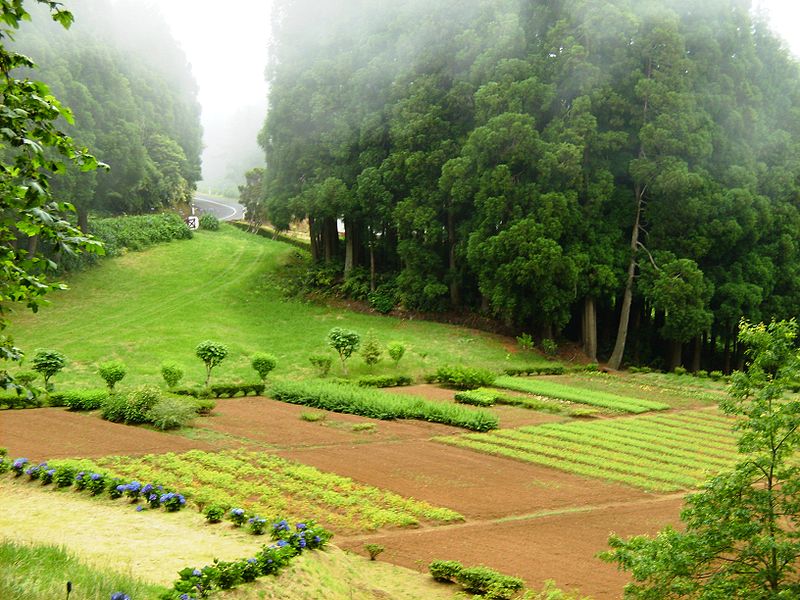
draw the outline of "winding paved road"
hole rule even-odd
[[[211,197],[207,195],[195,192],[194,203],[197,215],[208,212],[213,214],[219,219],[223,221],[240,220],[244,218],[244,207],[234,200],[225,198]]]

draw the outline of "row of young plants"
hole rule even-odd
[[[422,523],[444,523],[462,520],[462,516],[456,512],[355,482],[350,479],[272,455],[241,450],[229,450],[211,453],[197,450],[180,454],[162,454],[139,457],[105,457],[93,460],[72,461],[73,466],[83,469],[102,469],[124,477],[157,478],[161,482],[179,489],[211,519],[221,519],[233,509],[241,511],[242,523],[251,529],[254,525],[245,521],[252,517],[283,514],[295,519],[310,514],[316,515],[319,521],[338,530],[359,531],[390,527],[418,526]]]
[[[575,417],[588,417],[596,414],[601,411],[596,408],[583,407],[577,408],[570,401],[529,396],[515,396],[502,393],[500,390],[488,388],[479,388],[472,390],[466,390],[457,392],[454,397],[456,402],[463,404],[467,404],[484,407],[488,407],[499,404],[516,406],[532,410]]]
[[[343,413],[352,414],[384,420],[399,419],[415,419],[451,425],[477,431],[487,431],[498,427],[498,420],[496,416],[486,411],[467,408],[453,404],[438,403],[411,396],[393,394],[374,389],[362,388],[318,380],[306,381],[281,381],[273,383],[269,393],[275,400]]]
[[[450,561],[438,560],[430,563],[428,568],[431,575],[435,580],[442,582],[448,582],[460,584],[465,592],[473,594],[478,594],[484,598],[494,600],[508,600],[523,589],[524,581],[519,578],[505,575],[499,572],[484,566],[464,567],[459,561]]]
[[[250,583],[261,577],[277,574],[290,563],[292,559],[306,551],[324,548],[332,537],[331,532],[312,521],[296,523],[293,528],[285,519],[271,524],[270,531],[273,544],[265,545],[251,557],[234,561],[223,561],[215,559],[212,564],[199,568],[188,567],[179,572],[179,578],[173,585],[173,589],[161,596],[159,600],[196,600],[210,596],[215,590],[227,590],[244,583]]]
[[[541,379],[525,379],[517,377],[502,376],[495,379],[492,385],[496,387],[538,395],[565,400],[572,402],[605,408],[617,411],[637,414],[655,410],[665,410],[671,407],[667,404],[654,401],[622,396],[606,392],[581,388]]]
[[[649,490],[667,492],[696,487],[712,473],[729,467],[738,459],[731,421],[708,411],[688,411],[679,413],[587,422],[575,422],[530,426],[478,435],[472,434],[436,439],[448,444],[552,467],[568,472],[620,482]]]
[[[34,464],[25,458],[8,459],[5,449],[0,449],[0,474],[11,471],[16,478],[26,475],[29,481],[37,481],[43,485],[53,484],[56,488],[73,488],[78,491],[84,491],[94,496],[104,495],[113,500],[125,497],[138,506],[137,510],[164,508],[168,512],[177,512],[185,506],[186,500],[184,495],[171,490],[163,485],[154,483],[141,484],[137,479],[127,481],[120,477],[116,477],[102,470],[92,471],[79,470],[68,462],[57,461]]]

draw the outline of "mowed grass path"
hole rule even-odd
[[[444,364],[470,364],[499,370],[506,366],[520,365],[524,360],[508,354],[499,336],[442,324],[350,312],[346,310],[284,299],[273,285],[275,271],[295,248],[245,233],[226,225],[218,232],[199,232],[193,240],[179,241],[102,262],[100,266],[69,277],[70,291],[50,294],[51,305],[32,315],[20,306],[13,315],[9,332],[28,355],[41,346],[58,350],[67,355],[69,366],[52,381],[58,386],[102,386],[102,382],[96,374],[97,363],[113,358],[122,359],[130,369],[121,387],[160,382],[159,367],[163,360],[174,360],[185,366],[185,384],[202,383],[204,371],[201,361],[194,356],[194,348],[201,340],[212,339],[229,345],[230,355],[214,374],[216,381],[257,379],[249,364],[249,355],[260,350],[276,354],[279,365],[272,375],[299,378],[313,374],[307,358],[312,353],[329,352],[335,361],[332,375],[341,373],[334,354],[326,345],[326,334],[334,325],[357,330],[363,335],[372,330],[380,342],[400,341],[406,344],[407,352],[396,370],[387,358],[370,372],[358,355],[350,360],[352,374],[400,372],[418,375]]]
[[[436,438],[440,442],[555,468],[572,473],[614,481],[654,491],[669,492],[693,488],[721,470],[731,467],[741,455],[737,453],[735,436],[732,430],[733,420],[708,410],[702,410],[582,422],[559,423],[474,434]]]

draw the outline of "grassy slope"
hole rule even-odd
[[[14,483],[5,479],[0,482],[3,510],[0,514],[0,540],[12,540],[14,544],[0,544],[0,598],[12,600],[42,600],[60,597],[67,578],[76,583],[71,599],[107,600],[111,591],[126,591],[135,600],[156,597],[147,581],[170,586],[180,568],[209,564],[214,557],[230,560],[246,557],[268,540],[253,537],[224,525],[206,526],[197,512],[166,513],[162,511],[137,513],[130,507],[65,491],[54,491],[32,483]],[[244,585],[220,596],[226,600],[265,598],[296,600],[309,598],[410,600],[415,598],[446,599],[453,595],[449,587],[434,583],[430,577],[399,567],[370,561],[332,547],[326,551],[305,554],[278,578],[264,578],[256,584]],[[59,550],[37,546],[54,543],[63,547],[72,557],[67,557]],[[15,558],[36,556],[38,562],[17,564]],[[31,549],[16,550],[19,542],[37,545]]]
[[[330,327],[339,326],[365,333],[372,329],[380,342],[404,341],[408,350],[397,371],[419,375],[443,364],[461,363],[495,369],[522,364],[523,359],[508,355],[500,337],[454,326],[357,313],[306,303],[284,300],[270,284],[270,275],[292,248],[224,226],[219,232],[199,232],[193,240],[172,243],[107,261],[97,268],[70,277],[70,291],[50,295],[52,304],[35,315],[20,310],[13,316],[10,331],[18,345],[30,355],[35,348],[46,347],[62,351],[70,361],[65,371],[54,378],[53,383],[99,386],[102,382],[96,374],[96,363],[112,358],[122,359],[130,368],[122,387],[148,382],[160,383],[159,366],[166,359],[176,360],[186,368],[185,384],[200,383],[203,379],[203,365],[194,355],[194,347],[205,338],[227,343],[232,353],[213,375],[216,380],[257,379],[247,357],[256,351],[270,351],[279,358],[275,376],[303,377],[312,373],[307,356],[327,350],[325,338]],[[370,372],[359,356],[350,360],[352,376]],[[372,370],[376,373],[396,372],[388,358]],[[339,374],[337,363],[331,373]]]

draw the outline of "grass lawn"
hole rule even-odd
[[[68,357],[69,365],[51,381],[58,386],[103,386],[96,372],[98,363],[116,357],[128,365],[128,376],[119,384],[123,388],[146,383],[160,383],[160,363],[172,359],[185,366],[184,384],[198,384],[204,381],[203,363],[193,355],[196,344],[208,338],[229,346],[230,356],[212,373],[212,381],[257,380],[248,358],[256,351],[272,352],[278,359],[278,366],[271,376],[301,378],[314,374],[307,358],[313,353],[328,352],[334,360],[332,375],[341,374],[337,355],[325,345],[327,332],[335,326],[356,330],[364,336],[371,330],[380,342],[402,341],[408,348],[397,369],[387,357],[370,370],[357,355],[349,361],[351,377],[372,373],[405,373],[419,376],[445,364],[465,364],[498,370],[530,363],[532,357],[510,354],[504,345],[510,340],[490,334],[443,324],[351,312],[344,309],[285,299],[273,286],[275,271],[295,248],[224,226],[217,232],[198,232],[193,240],[178,241],[105,261],[97,267],[69,277],[70,291],[50,294],[51,305],[32,315],[20,307],[12,316],[9,331],[18,346],[31,355],[37,347],[59,350]]]

